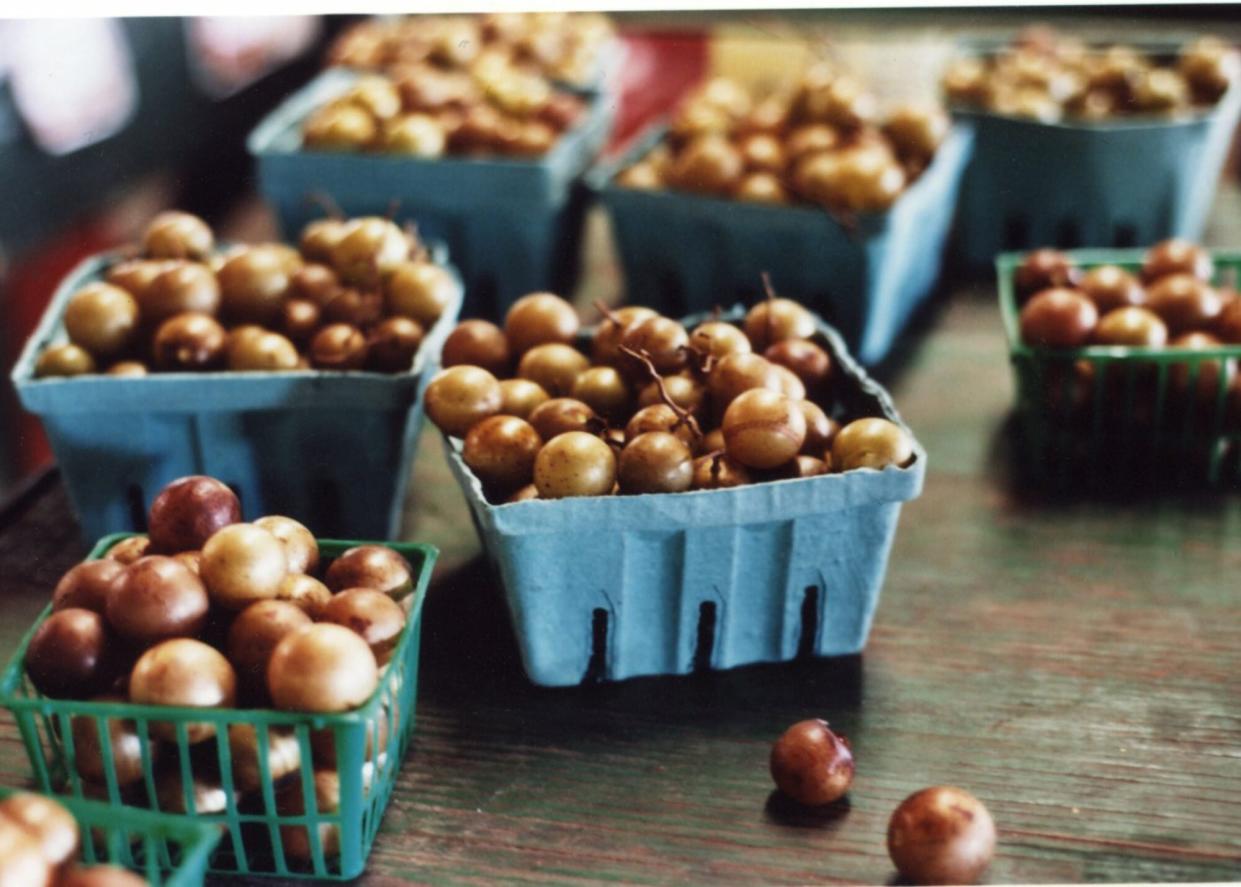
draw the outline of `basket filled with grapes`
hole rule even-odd
[[[1241,380],[1236,373],[1241,356],[1241,303],[1235,289],[1241,265],[1239,254],[1209,250],[1185,240],[1168,240],[1145,250],[1040,250],[1002,255],[997,261],[1000,300],[1017,387],[1017,411],[1023,442],[1022,465],[1037,480],[1064,488],[1095,484],[1120,489],[1235,485],[1241,477]]]
[[[327,197],[349,215],[393,214],[397,220],[414,222],[425,237],[444,242],[462,274],[473,311],[496,314],[524,292],[549,287],[569,288],[575,281],[586,194],[579,180],[608,138],[616,103],[597,92],[568,90],[505,59],[487,55],[464,69],[443,69],[426,60],[387,74],[340,68],[328,69],[273,111],[250,134],[247,147],[257,163],[260,190],[276,212],[285,232],[295,232],[317,213],[316,203]]]
[[[422,605],[436,550],[416,543],[377,544],[318,539],[303,525],[284,515],[268,515],[244,523],[236,496],[216,478],[194,475],[171,483],[150,504],[148,535],[115,534],[99,541],[89,558],[66,572],[49,592],[50,601],[0,676],[0,702],[15,718],[35,779],[43,791],[112,804],[121,820],[137,807],[191,820],[224,836],[208,862],[211,872],[347,879],[361,873],[410,742],[414,725]],[[166,853],[148,862],[167,868],[171,862]]]
[[[505,589],[527,672],[536,684],[559,685],[700,670],[860,651],[866,642],[902,503],[920,493],[927,458],[886,395],[853,361],[838,335],[800,304],[773,296],[742,312],[678,321],[641,306],[607,310],[596,328],[582,331],[573,308],[553,294],[539,292],[515,302],[501,327],[482,320],[464,320],[445,340],[442,369],[425,392],[428,416],[445,434],[448,459]]]
[[[1044,28],[1032,28],[1005,46],[974,46],[947,66],[941,85],[955,117],[975,126],[975,154],[962,186],[957,245],[966,263],[976,269],[989,268],[999,252],[1043,247],[1135,248],[1171,237],[1200,237],[1241,109],[1241,57],[1234,48],[1214,38],[1140,45],[1090,45]]]
[[[907,103],[880,111],[875,98],[852,77],[827,66],[815,66],[788,90],[759,98],[723,77],[710,80],[688,96],[666,125],[655,125],[624,152],[593,170],[590,179],[611,217],[627,287],[673,317],[759,296],[760,273],[768,271],[779,288],[829,319],[864,363],[880,362],[937,281],[960,180],[972,147],[968,126],[952,126],[945,110],[933,104]]]
[[[223,478],[253,508],[284,513],[336,535],[392,536],[399,525],[408,469],[422,420],[419,392],[461,305],[461,283],[452,267],[435,258],[416,235],[385,218],[321,219],[306,226],[297,246],[273,243],[220,246],[202,219],[172,211],[153,218],[139,245],[88,259],[63,279],[12,373],[23,406],[42,420],[86,538],[146,529],[144,504],[162,485],[179,476],[204,473]]]

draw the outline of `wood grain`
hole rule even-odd
[[[899,403],[931,455],[925,494],[904,512],[869,647],[865,656],[564,690],[536,689],[524,678],[502,599],[480,558],[472,528],[433,435],[427,435],[414,474],[413,536],[443,546],[445,560],[428,599],[416,738],[370,861],[365,883],[727,883],[886,882],[894,876],[883,845],[887,816],[905,795],[930,783],[957,783],[984,798],[999,825],[1002,845],[988,876],[992,881],[1225,880],[1241,877],[1241,603],[1232,580],[1241,564],[1241,506],[1227,498],[1139,503],[1046,502],[1012,486],[1006,419],[1011,394],[996,312],[989,299],[966,294],[936,319],[936,328],[892,380]],[[0,645],[7,652],[44,601],[58,573],[81,555],[59,485],[50,485],[0,535],[0,568],[6,598]],[[791,721],[822,715],[852,739],[860,770],[847,804],[820,814],[793,809],[774,794],[765,768],[769,744]],[[0,778],[12,785],[29,777],[12,721],[0,721]]]
[[[890,883],[895,877],[883,844],[888,815],[906,795],[926,785],[951,782],[984,799],[1001,831],[991,882],[1241,880],[1241,629],[1241,501],[1236,497],[1162,499],[1154,502],[1047,501],[1014,481],[1008,417],[1013,392],[991,286],[959,286],[949,308],[933,311],[882,375],[930,455],[925,493],[904,509],[869,647],[863,656],[562,690],[536,689],[524,677],[502,597],[481,559],[468,513],[433,433],[424,436],[411,482],[407,534],[444,552],[426,606],[416,733],[362,884],[489,884]],[[0,655],[7,657],[64,570],[84,554],[61,487],[52,481],[0,521]],[[853,741],[859,775],[846,802],[820,813],[793,808],[773,792],[766,765],[770,744],[789,723],[811,716],[824,717]],[[620,281],[597,216],[590,221],[586,302],[615,297]],[[31,775],[14,723],[0,716],[0,784],[25,785]],[[939,10],[906,14],[906,24],[1008,27],[1027,17],[1018,10],[997,19]],[[1207,242],[1237,243],[1241,189],[1222,190]],[[874,18],[835,12],[832,33],[874,36]],[[1108,16],[1106,34],[1137,26]],[[278,881],[229,878],[218,883],[272,885]]]

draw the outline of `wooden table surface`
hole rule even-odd
[[[434,434],[426,434],[411,483],[408,535],[444,551],[426,606],[416,734],[369,862],[365,884],[732,883],[893,882],[883,839],[890,812],[910,792],[940,782],[966,787],[985,801],[997,822],[1001,842],[987,878],[992,882],[1241,880],[1241,504],[1241,496],[1139,502],[1049,501],[1014,485],[1007,422],[1013,392],[991,287],[961,288],[908,344],[906,359],[882,374],[930,456],[924,493],[902,515],[868,649],[863,656],[562,690],[537,689],[524,677],[502,599],[481,560],[472,525]],[[49,475],[0,518],[0,656],[7,658],[62,572],[85,553],[57,477]],[[770,744],[787,725],[807,717],[824,717],[852,740],[859,772],[847,802],[819,814],[793,809],[773,793],[766,766]],[[954,41],[960,29],[995,22],[976,10],[908,12],[903,27],[840,15],[819,23],[835,36],[881,36],[901,53],[895,79],[908,81],[907,36]],[[30,769],[12,719],[0,714],[0,785],[27,785]],[[1241,244],[1241,196],[1234,187],[1222,195],[1208,243]],[[614,261],[598,248],[587,251],[588,301],[618,290]],[[1126,28],[1150,28],[1109,12],[1094,23],[1110,36]],[[1211,31],[1235,38],[1238,23],[1215,20]],[[270,233],[270,217],[258,212],[260,232]]]
[[[912,345],[908,362],[888,374],[899,405],[931,455],[924,495],[904,509],[869,647],[856,657],[564,690],[537,689],[524,678],[502,600],[481,561],[465,509],[433,435],[427,435],[415,469],[411,536],[440,545],[445,554],[426,607],[417,732],[363,880],[368,884],[617,881],[636,883],[726,883],[888,882],[894,875],[883,845],[888,815],[909,792],[934,783],[960,784],[984,799],[998,824],[1001,843],[988,877],[993,881],[1222,880],[1241,878],[1241,571],[1241,507],[1236,497],[1138,504],[1050,503],[1012,486],[1006,420],[1012,394],[997,312],[986,289],[957,295]],[[53,476],[34,489],[0,524],[1,650],[7,656],[62,572],[84,553],[58,480]],[[770,743],[790,722],[824,716],[853,741],[859,773],[847,803],[820,814],[793,810],[773,794],[766,763]],[[30,775],[14,724],[0,719],[0,783],[21,785]]]

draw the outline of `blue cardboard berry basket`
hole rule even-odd
[[[306,150],[302,146],[301,124],[312,111],[345,92],[360,75],[349,69],[328,69],[270,113],[248,137],[248,149],[257,162],[260,191],[276,212],[286,236],[295,236],[306,223],[322,214],[313,197],[326,194],[349,216],[394,214],[398,221],[412,220],[423,237],[445,242],[465,281],[469,313],[497,317],[518,297],[535,290],[571,291],[576,280],[587,193],[578,181],[608,138],[615,113],[615,100],[597,92],[585,92],[588,104],[580,122],[561,137],[546,156],[536,160],[457,157],[425,159],[377,154]]]
[[[483,547],[504,585],[526,672],[539,685],[566,686],[593,679],[614,680],[653,675],[672,675],[794,659],[800,655],[828,656],[855,653],[864,649],[880,592],[902,504],[920,495],[926,467],[926,452],[915,442],[916,459],[908,468],[869,469],[720,490],[668,494],[537,500],[497,505],[487,502],[480,482],[461,458],[461,440],[444,437],[447,459],[470,507]],[[904,426],[887,392],[868,377],[849,354],[837,332],[820,321],[819,341],[831,352],[837,373],[834,396],[852,416],[882,416]]]
[[[88,541],[114,532],[145,531],[146,507],[165,484],[184,475],[204,474],[224,480],[238,494],[247,514],[287,514],[321,535],[387,539],[398,534],[409,472],[423,420],[422,390],[436,369],[440,350],[460,311],[461,291],[430,330],[409,371],[397,374],[334,371],[162,373],[136,379],[99,375],[36,379],[34,369],[39,354],[49,345],[67,340],[61,320],[69,299],[84,285],[99,278],[118,255],[106,254],[85,259],[60,284],[11,374],[23,408],[40,417],[63,475],[76,516]]]
[[[821,208],[805,206],[772,206],[700,196],[668,190],[639,190],[615,185],[615,174],[647,153],[662,137],[667,128],[661,125],[649,130],[622,156],[599,165],[588,178],[611,217],[628,293],[641,294],[642,303],[672,315],[708,310],[716,305],[749,300],[761,291],[761,273],[769,273],[777,290],[820,312],[840,331],[865,365],[882,361],[916,309],[932,291],[938,279],[962,173],[970,157],[973,138],[968,126],[956,126],[922,176],[886,212],[859,215],[853,232]]]
[[[1098,122],[1068,121],[1048,123],[959,108],[953,109],[954,119],[971,124],[976,130],[974,156],[963,182],[954,252],[969,270],[986,273],[1001,252],[1042,247],[1135,247],[1173,237],[1199,240],[1215,195],[1216,187],[1241,111],[1241,87],[1234,85],[1212,109],[1176,117],[1127,117]]]

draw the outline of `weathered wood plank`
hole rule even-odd
[[[1010,395],[994,310],[989,301],[966,296],[951,306],[895,383],[900,404],[932,455],[925,495],[905,509],[870,647],[864,656],[745,669],[730,673],[556,691],[537,689],[524,680],[501,597],[477,554],[477,543],[432,435],[425,440],[416,471],[415,535],[444,545],[447,555],[428,602],[417,737],[371,860],[368,883],[573,883],[590,881],[778,883],[884,881],[893,876],[882,844],[888,814],[907,793],[930,782],[960,783],[986,799],[1002,832],[992,880],[1203,880],[1241,877],[1241,604],[1228,578],[1241,566],[1240,507],[1226,499],[1145,504],[1040,504],[1006,489],[1004,422]],[[853,739],[861,769],[847,809],[818,814],[792,810],[773,795],[765,767],[769,742],[788,722],[811,715],[825,716]],[[63,568],[81,555],[61,490],[53,485],[0,536],[0,568],[6,600],[0,647],[9,651]],[[13,724],[0,721],[0,779],[13,784],[29,775]]]

